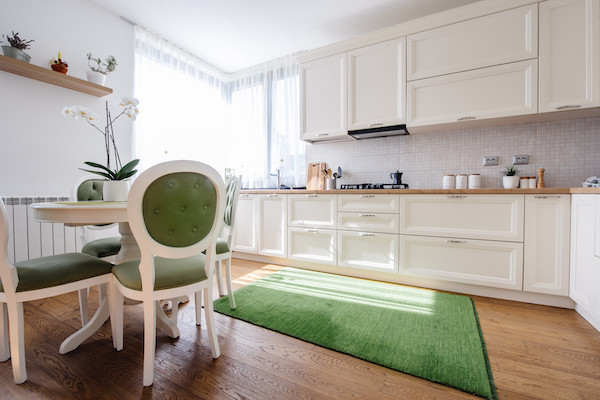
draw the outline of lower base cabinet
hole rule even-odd
[[[398,235],[393,234],[371,233],[348,231],[338,231],[338,247],[339,251],[337,264],[341,266],[395,273],[399,272],[397,259],[398,253]]]
[[[333,265],[337,265],[336,246],[336,230],[326,229],[298,228],[288,228],[288,258],[292,260],[313,262],[322,264]]]
[[[440,279],[450,281],[510,289],[522,290],[523,262],[523,243],[479,240],[417,236],[400,235],[400,252],[399,272],[403,274]]]

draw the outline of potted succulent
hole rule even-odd
[[[519,186],[520,178],[517,174],[520,172],[513,166],[515,165],[513,165],[506,167],[506,168],[503,173],[504,173],[503,180],[503,187],[507,189],[517,188]]]
[[[58,59],[51,59],[50,64],[52,70],[65,74],[67,73],[68,69],[68,64],[67,62],[62,60],[60,50],[58,53]]]
[[[31,57],[23,51],[30,48],[30,44],[35,40],[24,40],[19,37],[19,33],[15,33],[12,31],[12,36],[8,36],[2,35],[2,36],[9,44],[9,46],[5,45],[2,46],[3,54],[6,56],[22,61],[29,63],[31,58]],[[0,41],[0,42],[5,43],[4,41]]]
[[[93,57],[91,53],[87,53],[88,65],[92,71],[87,71],[86,74],[88,81],[101,85],[104,85],[106,79],[106,75],[114,70],[118,64],[117,63],[115,58],[110,54],[105,60],[98,58]]]

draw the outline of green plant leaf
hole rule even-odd
[[[88,170],[81,168],[79,168],[80,170],[91,173],[99,175],[104,177],[108,179],[108,180],[112,180],[111,176],[109,174],[99,171]]]

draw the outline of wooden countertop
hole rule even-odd
[[[530,189],[504,189],[498,188],[476,189],[351,189],[321,190],[287,189],[279,190],[273,189],[243,189],[240,193],[251,194],[401,194],[498,194],[600,194],[600,187],[590,188],[579,187],[581,188],[552,188]]]

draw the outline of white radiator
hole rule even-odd
[[[9,261],[14,262],[51,255],[80,251],[82,247],[80,233],[73,227],[68,227],[61,223],[41,223],[34,220],[34,211],[27,206],[32,203],[45,202],[68,201],[70,196],[26,196],[22,197],[3,197],[8,215],[9,234],[8,247]]]

